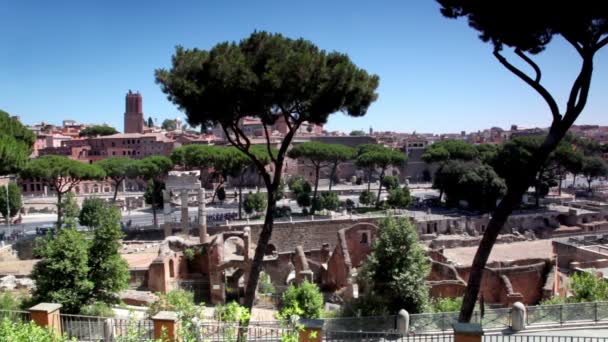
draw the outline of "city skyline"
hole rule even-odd
[[[20,117],[27,125],[43,121],[57,123],[69,118],[84,123],[106,123],[122,130],[124,94],[130,89],[140,91],[144,98],[143,115],[161,120],[184,115],[168,101],[154,82],[154,69],[169,65],[175,45],[207,49],[220,42],[239,40],[257,29],[278,32],[290,37],[304,37],[324,49],[345,52],[361,67],[380,76],[379,99],[364,118],[352,118],[341,115],[332,116],[326,126],[326,130],[362,130],[441,133],[466,131],[471,132],[496,126],[508,129],[512,123],[524,127],[549,126],[550,114],[540,97],[493,59],[490,46],[480,41],[464,21],[453,21],[442,17],[435,2],[409,4],[387,1],[379,5],[338,2],[324,5],[322,12],[316,2],[289,6],[272,1],[254,5],[244,2],[234,6],[198,3],[183,3],[178,6],[149,2],[87,4],[63,2],[34,4],[30,2],[0,5],[5,17],[5,32],[0,41],[7,48],[0,56],[0,72],[4,80],[0,86],[0,108]],[[556,41],[547,51],[535,57],[545,72],[543,79],[562,105],[568,90],[559,83],[570,84],[579,66],[578,57],[561,41]],[[602,51],[597,57],[593,85],[587,108],[576,123],[607,125],[608,120],[603,113],[608,101],[600,95],[608,90],[606,52]]]

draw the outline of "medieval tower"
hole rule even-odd
[[[144,123],[144,116],[142,108],[142,97],[139,92],[133,93],[130,89],[126,96],[126,107],[124,117],[124,133],[143,133]]]

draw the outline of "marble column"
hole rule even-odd
[[[162,226],[163,228],[164,236],[165,238],[172,235],[172,226],[170,218],[171,211],[170,202],[170,191],[166,189],[162,191],[163,201],[163,210],[164,222]]]
[[[186,237],[189,233],[189,225],[188,204],[188,190],[184,190],[180,193],[181,197],[181,228],[182,234],[186,235]]]

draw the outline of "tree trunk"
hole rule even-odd
[[[276,207],[276,202],[275,195],[276,185],[273,184],[270,188],[267,188],[267,200],[268,204],[264,224],[260,233],[253,260],[252,261],[245,292],[244,305],[246,307],[251,311],[254,303],[256,290],[259,278],[259,275],[262,269],[263,258],[268,244],[271,237],[274,219],[273,214]]]
[[[588,193],[592,193],[592,189],[591,185],[592,181],[592,178],[587,178],[588,188]]]
[[[238,210],[239,220],[242,220],[242,187],[243,179],[243,175],[242,172],[239,179],[238,190]]]
[[[575,189],[576,189],[575,185],[577,174],[573,174],[573,179],[572,188],[574,192],[575,193],[576,193]]]
[[[379,185],[377,197],[376,202],[376,207],[379,207],[380,203],[380,197],[382,190],[382,182],[384,177],[385,169],[382,169],[382,171],[379,178]]]
[[[333,182],[333,180],[335,176],[337,169],[337,163],[334,163],[332,167],[330,175],[329,186],[328,191],[330,191],[331,193]]]
[[[562,190],[562,186],[563,174],[560,173],[559,177],[558,190],[558,196],[560,196],[561,198]]]
[[[459,322],[470,322],[479,292],[483,274],[485,267],[493,246],[508,217],[516,207],[520,204],[522,197],[528,189],[530,185],[534,183],[537,174],[547,159],[549,155],[555,148],[566,132],[569,127],[562,127],[558,124],[553,124],[541,147],[534,154],[529,165],[521,171],[524,171],[520,182],[510,185],[506,195],[492,214],[492,215],[474,258],[472,265],[459,316]]]
[[[116,201],[118,190],[119,187],[122,182],[122,180],[120,181],[115,183],[115,188],[112,202],[115,203]]]
[[[314,214],[315,210],[315,204],[317,199],[318,187],[319,182],[320,166],[315,166],[315,185],[313,193],[312,203],[311,210],[311,215]]]
[[[63,208],[61,201],[62,203],[62,197],[63,193],[61,193],[57,188],[57,226],[58,228],[62,228]]]
[[[153,216],[153,226],[156,228],[158,228],[157,216],[156,207],[155,205],[152,206]],[[166,221],[165,224],[167,223]]]

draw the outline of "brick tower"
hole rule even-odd
[[[126,107],[124,117],[124,133],[143,133],[144,121],[144,116],[142,108],[142,97],[139,92],[133,93],[130,89],[126,96]]]

